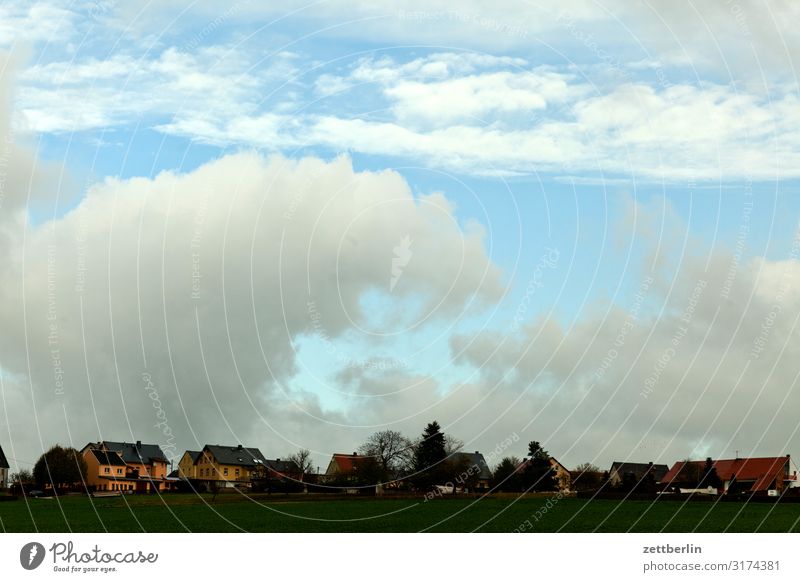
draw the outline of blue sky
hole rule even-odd
[[[360,279],[359,264],[381,237],[360,239],[363,247],[348,246],[348,231],[376,210],[371,205],[323,226],[344,266],[308,297],[354,293],[331,329],[321,333],[309,323],[264,328],[284,372],[274,374],[270,365],[243,380],[247,393],[307,412],[311,427],[321,414],[342,427],[396,425],[415,433],[434,412],[406,401],[378,414],[374,392],[423,388],[466,440],[489,448],[494,441],[484,434],[485,419],[460,427],[459,406],[495,413],[478,394],[501,386],[506,395],[522,389],[529,351],[550,323],[561,328],[561,347],[576,329],[611,326],[614,312],[629,310],[644,277],[655,275],[660,287],[641,307],[655,330],[667,313],[680,312],[689,278],[741,269],[753,289],[762,289],[764,270],[788,267],[800,215],[800,106],[792,60],[800,44],[787,25],[798,9],[778,2],[769,14],[747,2],[744,18],[724,6],[681,8],[659,2],[641,6],[572,1],[553,11],[525,2],[478,3],[408,2],[403,4],[318,2],[269,8],[244,0],[221,7],[212,4],[45,1],[4,3],[0,8],[0,49],[11,55],[3,74],[12,95],[7,113],[14,142],[50,170],[50,195],[24,199],[29,232],[66,232],[111,198],[122,216],[157,190],[168,197],[218,162],[261,155],[266,172],[275,155],[296,162],[317,158],[332,167],[345,158],[357,178],[394,193],[379,204],[392,205],[410,190],[419,233],[442,232],[442,249],[426,241],[424,267],[395,290],[384,287],[398,253],[387,245],[379,276]],[[136,261],[146,261],[147,239],[169,241],[172,221],[198,212],[190,192],[184,215],[170,214],[171,197],[162,222],[141,221]],[[304,445],[321,458],[331,452],[324,437],[303,441],[303,421],[272,433],[266,446],[281,450]],[[552,370],[548,360],[539,383],[574,396],[586,388],[567,370]],[[515,353],[458,354],[455,348],[465,336],[501,344]],[[682,435],[659,449],[658,456],[687,456],[702,438]],[[435,275],[460,257],[469,262],[453,278],[457,299]],[[233,186],[207,194],[221,204],[247,190],[229,176]],[[113,240],[112,219],[92,216],[88,229]],[[233,345],[236,332],[226,321],[210,324]],[[181,392],[171,361],[163,364],[170,391]],[[362,433],[353,433],[330,441],[350,451]],[[287,196],[312,188],[292,173]],[[550,448],[568,450],[574,436],[555,436]],[[612,453],[604,448],[583,454],[604,464]],[[37,375],[15,367],[16,356],[7,356],[0,369]],[[633,428],[616,455],[626,454],[639,433]],[[309,261],[310,251],[286,256],[286,265]],[[277,312],[278,306],[253,300],[253,311]],[[342,191],[319,194],[317,212]],[[641,379],[648,356],[627,368]],[[448,395],[464,393],[475,402],[451,404]],[[227,221],[226,230],[245,236],[248,227]],[[511,386],[493,368],[510,365]],[[141,320],[122,332],[144,337]],[[179,443],[189,447],[197,434],[186,429]],[[289,288],[290,296],[308,301],[304,288]],[[372,223],[392,225],[394,209]],[[485,273],[490,291],[474,282]],[[462,290],[462,274],[477,286]],[[707,447],[727,448],[721,436]],[[410,269],[419,256],[412,241]],[[273,194],[263,183],[262,202]],[[405,211],[395,211],[402,231]],[[569,462],[587,460],[570,451]],[[268,439],[254,429],[245,436]],[[165,294],[164,319],[171,317]]]

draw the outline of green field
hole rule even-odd
[[[160,498],[135,496],[108,498],[66,497],[59,499],[31,499],[0,503],[0,532],[232,532],[471,532],[511,532],[517,529],[538,532],[691,532],[799,532],[800,504],[677,502],[587,500],[570,498],[552,499],[545,497],[466,499],[370,499],[360,498],[312,499],[301,497],[259,497],[248,499],[236,494],[221,495],[216,498],[186,494],[169,494]]]

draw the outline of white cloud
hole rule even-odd
[[[46,42],[53,42],[60,43],[71,36],[75,22],[80,18],[77,14],[59,3],[45,2],[31,2],[8,0],[0,4],[0,47],[10,47],[23,43]]]
[[[791,86],[776,86],[771,96],[726,84],[650,84],[640,81],[600,87],[552,67],[531,68],[519,59],[472,54],[437,53],[403,62],[387,57],[358,59],[344,76],[320,71],[302,75],[300,63],[278,60],[257,73],[244,51],[209,46],[192,55],[171,47],[150,61],[119,55],[108,62],[94,60],[37,65],[26,71],[18,99],[22,115],[20,126],[36,131],[57,132],[104,128],[142,121],[164,132],[218,145],[256,146],[274,151],[306,146],[324,146],[335,152],[349,151],[400,157],[461,173],[512,175],[545,172],[561,175],[592,174],[660,181],[713,180],[729,181],[785,179],[800,176],[800,108]],[[295,90],[305,85],[315,87],[319,100]]]
[[[543,313],[518,330],[496,330],[454,337],[451,349],[481,375],[471,389],[473,402],[482,396],[479,415],[488,419],[494,410],[504,428],[526,426],[561,460],[573,466],[580,462],[621,460],[673,462],[691,455],[731,456],[737,448],[741,455],[780,455],[796,449],[800,439],[792,411],[800,405],[795,362],[800,353],[795,338],[800,315],[797,288],[800,265],[796,240],[781,253],[792,258],[776,261],[757,258],[737,265],[733,256],[724,250],[702,258],[680,253],[674,244],[656,251],[675,263],[671,268],[636,272],[629,280],[635,295],[616,301],[612,298],[597,300],[568,326],[558,321],[553,312]],[[674,225],[683,231],[671,234],[669,240],[680,241],[688,235],[686,224]]]
[[[202,48],[189,53],[173,47],[164,50],[154,58],[137,57],[127,54],[118,54],[107,60],[92,58],[82,61],[58,61],[30,67],[22,74],[17,102],[21,113],[20,126],[35,132],[67,132],[89,130],[130,124],[143,118],[170,118],[170,125],[212,123],[254,111],[262,90],[271,83],[280,84],[291,67],[279,60],[270,68],[256,72],[249,71],[251,64],[247,56],[240,52],[212,47]]]
[[[569,84],[565,76],[554,73],[508,72],[494,72],[484,74],[458,77],[439,82],[421,82],[404,80],[386,88],[385,95],[393,103],[392,108],[399,121],[413,125],[421,121],[426,124],[446,125],[456,122],[480,122],[489,115],[519,113],[531,115],[546,108],[552,102],[561,103],[582,89]]]
[[[460,229],[448,200],[440,194],[416,197],[397,172],[355,172],[347,158],[296,160],[245,153],[226,156],[187,174],[163,173],[153,179],[108,180],[91,188],[74,211],[35,227],[25,221],[25,206],[40,190],[52,200],[60,178],[14,145],[13,171],[6,181],[0,225],[0,274],[7,283],[0,291],[0,357],[8,422],[2,419],[4,448],[13,448],[18,459],[34,460],[43,446],[70,436],[78,447],[97,437],[172,442],[179,451],[208,442],[254,443],[271,456],[282,456],[299,444],[324,453],[352,446],[349,435],[328,424],[352,422],[345,416],[323,410],[313,393],[302,388],[286,388],[296,370],[294,341],[302,335],[321,331],[333,340],[368,318],[362,296],[380,289],[399,313],[410,300],[434,321],[456,321],[465,309],[496,301],[503,292],[499,271],[486,254],[483,232],[477,228]],[[402,280],[389,292],[393,248],[408,235],[413,239],[413,256],[404,269]],[[151,376],[168,423],[161,426],[141,376],[146,372]],[[56,375],[63,373],[63,391]]]

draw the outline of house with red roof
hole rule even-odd
[[[375,458],[367,455],[359,455],[355,452],[351,454],[334,453],[324,474],[321,478],[321,482],[344,488],[344,492],[350,494],[365,493],[370,490],[378,494],[383,493],[383,485],[375,482],[367,483],[371,478],[380,479],[376,476],[370,478],[369,474],[376,464]]]
[[[694,461],[682,461],[675,463],[659,483],[666,488],[683,486],[688,483],[688,488],[693,488],[692,482],[706,472],[706,468],[709,464],[715,469],[717,476],[722,484],[721,493],[745,492],[750,493],[766,493],[771,490],[781,492],[793,486],[797,480],[797,473],[793,470],[790,455],[779,457],[742,458],[718,460]]]
[[[358,455],[355,451],[351,454],[347,454],[337,453],[333,454],[325,473],[326,478],[333,478],[351,475],[356,471],[359,463],[371,461],[373,457],[362,455]]]

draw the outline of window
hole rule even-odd
[[[117,474],[120,475],[122,474],[122,469],[120,468],[117,469]]]
[[[104,469],[104,473],[107,474],[111,473],[110,472],[110,468],[109,467],[105,467]]]
[[[236,467],[235,472],[236,477],[238,477],[240,473],[240,469]]]
[[[223,473],[226,477],[228,474],[228,469],[226,466],[223,471]]]

